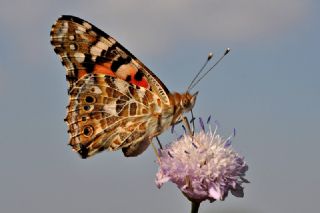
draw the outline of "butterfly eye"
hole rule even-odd
[[[83,130],[83,134],[87,137],[89,137],[93,134],[94,130],[92,126],[85,126]]]
[[[188,99],[184,99],[182,103],[183,105],[183,107],[187,108],[188,107],[190,103]]]

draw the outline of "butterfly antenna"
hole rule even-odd
[[[230,48],[227,48],[224,53],[214,65],[208,70],[195,82],[193,81],[194,83],[188,87],[188,90],[192,90],[207,74],[223,59],[230,51]]]
[[[212,58],[213,57],[213,53],[210,52],[208,55],[207,59],[206,61],[198,72],[189,85],[187,89],[187,91],[189,91],[191,87],[194,82],[202,72],[208,63]]]

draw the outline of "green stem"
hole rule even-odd
[[[192,201],[191,213],[198,213],[199,208],[200,206],[200,202],[196,202]]]

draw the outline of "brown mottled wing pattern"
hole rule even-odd
[[[66,119],[69,127],[70,143],[74,150],[78,152],[84,159],[104,150],[116,150],[140,143],[153,137],[152,132],[157,123],[157,118],[152,116],[159,106],[160,98],[155,94],[149,90],[129,83],[118,78],[113,77],[101,74],[90,74],[85,76],[76,83],[70,92],[70,102],[68,108],[68,113]]]
[[[77,17],[63,15],[65,16],[60,17],[52,27],[50,35],[51,37],[51,43],[54,47],[55,52],[60,56],[61,60],[67,71],[66,77],[69,83],[69,91],[71,90],[77,81],[87,74],[103,74],[119,78],[133,84],[149,89],[160,97],[164,103],[169,104],[170,102],[168,96],[169,91],[163,83],[139,60],[112,37],[107,34],[90,23]]]
[[[52,27],[50,35],[52,44],[56,53],[60,56],[61,60],[67,71],[66,76],[69,86],[70,100],[66,120],[70,137],[69,143],[82,157],[86,158],[104,150],[117,150],[122,148],[126,156],[134,156],[143,152],[153,137],[161,133],[165,127],[167,128],[171,121],[167,116],[163,114],[162,109],[167,108],[166,112],[171,115],[169,92],[165,86],[146,66],[114,39],[90,23],[74,16],[61,16]],[[159,122],[164,116],[166,123]]]

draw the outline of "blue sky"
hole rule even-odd
[[[271,0],[267,1],[241,0],[209,0],[199,1],[183,0],[151,2],[147,0],[123,1],[105,0],[81,1],[0,0],[0,98],[1,102],[0,119],[0,211],[8,213],[19,212],[78,212],[187,212],[190,207],[188,202],[173,184],[167,184],[159,190],[154,183],[157,167],[154,154],[150,148],[140,157],[127,159],[119,152],[105,152],[84,161],[67,146],[68,137],[63,120],[68,99],[66,91],[65,71],[50,45],[49,34],[51,26],[61,14],[75,15],[87,20],[117,39],[158,75],[171,91],[183,92],[211,50],[218,56],[227,46],[233,50],[194,90],[200,91],[194,111],[197,116],[207,117],[211,115],[220,122],[220,134],[228,136],[235,127],[238,133],[232,146],[245,157],[249,167],[247,178],[252,182],[245,186],[245,196],[242,200],[230,196],[223,202],[203,203],[199,212],[220,212],[224,213],[313,212],[318,210],[318,193],[320,189],[319,153],[320,146],[318,133],[320,125],[320,74],[319,70],[320,4],[314,0]],[[172,139],[171,134],[165,134],[159,138],[164,142]]]

